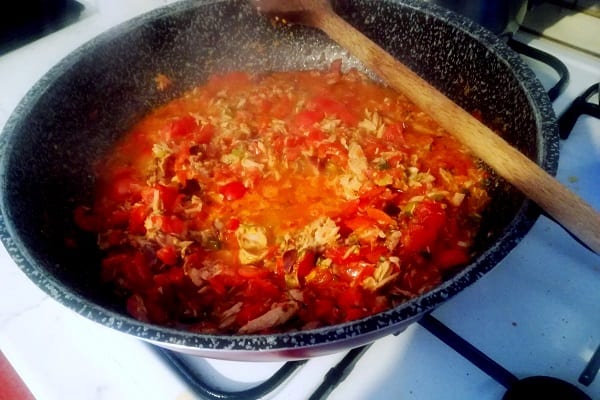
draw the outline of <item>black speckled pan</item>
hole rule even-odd
[[[399,331],[468,286],[500,262],[532,226],[539,213],[536,207],[502,180],[496,179],[491,188],[495,200],[484,218],[484,231],[477,246],[478,255],[470,265],[430,292],[392,310],[350,323],[313,330],[283,334],[239,336],[198,334],[141,323],[127,316],[121,306],[105,296],[98,283],[99,255],[92,238],[81,238],[87,244],[75,250],[65,247],[64,238],[78,233],[71,218],[74,205],[89,202],[94,189],[93,161],[110,149],[112,143],[140,116],[204,80],[210,73],[227,70],[288,70],[324,67],[336,58],[344,58],[346,66],[363,67],[318,31],[302,27],[276,28],[243,1],[192,1],[179,2],[129,21],[92,40],[61,61],[32,88],[9,119],[0,140],[0,175],[2,218],[0,222],[0,239],[26,275],[55,299],[85,317],[112,328],[173,349],[208,357],[241,360],[264,360],[304,358],[361,345]],[[505,44],[488,32],[457,15],[420,1],[348,1],[338,3],[336,8],[342,16],[468,110],[480,110],[486,122],[503,133],[505,138],[550,173],[555,174],[558,160],[558,139],[553,110],[537,78]],[[170,76],[175,87],[165,92],[156,91],[154,78],[158,72]]]

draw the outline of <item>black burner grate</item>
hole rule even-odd
[[[567,139],[569,136],[578,118],[584,114],[600,119],[600,83],[596,83],[588,88],[585,92],[576,98],[565,112],[561,116],[558,121],[560,136],[563,139]],[[594,95],[598,96],[597,104],[592,103],[591,101]]]
[[[262,398],[269,394],[285,382],[292,374],[306,363],[306,360],[294,361],[286,362],[278,371],[265,381],[252,388],[239,391],[227,391],[216,388],[208,383],[202,375],[184,361],[180,354],[174,352],[157,346],[152,346],[165,361],[167,361],[194,393],[196,395],[203,399],[210,400],[250,400]]]
[[[509,39],[508,44],[512,49],[522,55],[539,61],[551,67],[557,73],[559,78],[556,84],[548,90],[548,96],[552,102],[563,92],[567,85],[570,77],[568,68],[566,66],[560,59],[548,53],[513,39]]]

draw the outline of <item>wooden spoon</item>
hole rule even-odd
[[[382,78],[389,86],[405,95],[423,111],[436,110],[429,116],[443,128],[452,134],[507,181],[536,203],[561,225],[596,253],[600,255],[600,214],[579,197],[561,184],[553,177],[498,135],[381,48],[335,13],[327,0],[252,0],[259,11],[283,19],[320,29]]]

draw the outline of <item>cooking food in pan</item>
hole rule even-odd
[[[486,172],[467,151],[404,97],[353,69],[343,73],[340,59],[328,69],[260,74],[234,72],[210,77],[207,83],[156,109],[136,124],[98,167],[99,191],[92,206],[79,206],[75,214],[79,227],[98,233],[98,244],[103,251],[102,276],[123,296],[129,314],[143,321],[177,326],[200,332],[263,333],[316,328],[362,318],[391,308],[440,284],[446,271],[469,263],[469,255],[488,196],[485,187]]]
[[[492,172],[483,177],[489,202],[478,219],[475,213],[462,221],[480,225],[469,252],[470,260],[464,265],[451,266],[410,286],[400,283],[409,261],[391,262],[407,255],[393,254],[389,265],[395,281],[375,280],[385,274],[354,278],[352,268],[341,271],[349,278],[343,282],[355,292],[377,296],[396,287],[390,309],[341,323],[329,323],[332,313],[299,320],[310,296],[301,302],[293,295],[306,289],[318,262],[326,259],[325,249],[314,251],[314,264],[305,270],[299,267],[304,254],[295,247],[279,254],[284,267],[279,282],[272,275],[253,278],[274,282],[279,291],[272,296],[268,308],[248,313],[244,321],[241,305],[231,326],[212,314],[212,320],[186,313],[178,296],[166,297],[178,306],[164,308],[154,295],[162,278],[164,294],[176,287],[177,277],[160,274],[185,269],[184,260],[199,244],[180,255],[182,246],[170,248],[156,241],[143,248],[144,261],[151,261],[150,275],[138,264],[150,287],[130,289],[122,269],[106,267],[110,256],[119,253],[119,246],[98,247],[99,235],[103,244],[121,241],[131,248],[122,226],[111,237],[94,219],[112,215],[98,207],[99,198],[110,193],[110,185],[102,185],[102,174],[117,174],[116,159],[128,141],[138,152],[139,169],[155,156],[154,145],[140,146],[146,134],[135,129],[168,104],[218,75],[233,81],[235,71],[246,71],[252,84],[257,84],[267,71],[327,71],[335,59],[343,59],[343,70],[373,74],[319,31],[301,26],[274,26],[246,1],[181,0],[115,27],[73,52],[49,71],[26,95],[4,127],[0,147],[0,238],[20,269],[46,293],[78,314],[104,326],[168,348],[206,357],[256,361],[306,358],[359,346],[402,330],[485,275],[513,249],[535,221],[540,211],[512,186]],[[421,1],[347,1],[334,3],[336,12],[468,111],[474,112],[501,136],[550,173],[557,171],[558,138],[552,106],[536,77],[501,40],[466,19]],[[449,221],[474,198],[473,186],[465,193],[451,189],[441,195],[418,194],[412,203],[402,200],[391,171],[401,170],[367,162],[367,170],[378,173],[381,193],[357,206],[351,217],[373,223],[375,243],[392,244],[385,214],[399,226],[407,227],[413,205],[440,205]],[[308,225],[320,217],[332,219],[340,236],[334,244],[351,246],[344,265],[361,262],[361,249],[379,249],[366,244],[368,229],[354,242],[344,242],[360,225],[342,224],[341,211],[306,218],[315,201],[305,201],[306,208],[285,209],[283,221],[303,215]],[[129,174],[143,192],[165,196],[174,187],[172,207],[203,195],[201,178],[149,185],[146,179]],[[248,203],[256,193],[249,180],[228,178],[214,181],[216,198],[228,207]],[[260,221],[241,218],[235,230],[235,218],[212,218],[209,232],[223,233],[230,222],[231,233],[212,245],[246,248],[249,258],[263,255],[235,234],[240,226],[257,228]],[[267,314],[286,295],[299,309],[285,322],[260,326],[248,323]],[[325,152],[332,165],[350,166],[334,159],[362,152],[371,161],[368,144],[347,142],[338,153]],[[164,127],[190,124],[196,136],[205,124],[188,112],[186,118],[173,115],[153,132],[158,138]],[[416,130],[435,130],[429,122],[417,118],[413,124],[397,125],[407,143],[427,135],[416,135]],[[376,117],[349,108],[365,129],[394,116],[378,111]],[[243,265],[238,256],[233,255],[236,276],[263,271],[264,259]],[[410,257],[429,264],[440,243],[452,243],[452,234]],[[218,279],[204,283],[188,268],[186,289],[203,290],[193,280],[216,293]],[[164,201],[149,226],[177,229],[175,219],[163,217]],[[290,189],[283,195],[314,196],[336,189],[323,185],[317,190]],[[414,170],[417,180],[439,173],[438,167],[406,169],[406,177]],[[286,179],[312,185],[315,174],[291,175]],[[347,307],[339,320],[365,312],[358,307]],[[306,162],[307,172],[315,166],[321,174],[332,173],[323,164]],[[280,150],[291,155],[305,144],[298,142]],[[367,291],[369,277],[381,284],[374,292]],[[352,296],[338,296],[333,301],[352,305]],[[150,198],[138,197],[133,203],[154,205]],[[125,171],[118,190],[129,190]],[[188,227],[184,236],[164,234],[184,241],[191,235]],[[280,243],[266,234],[269,248]],[[377,257],[365,271],[381,266]],[[296,163],[309,159],[299,150]],[[369,98],[359,93],[350,104]],[[186,140],[171,139],[174,144],[185,146]],[[281,167],[284,157],[272,157]],[[228,148],[232,161],[238,153]],[[399,241],[394,250],[407,247]],[[188,149],[191,154],[205,145]],[[211,240],[197,241],[209,247]],[[183,155],[184,147],[172,148]],[[322,97],[334,96],[327,89]],[[270,213],[278,211],[270,202]],[[387,239],[378,237],[380,229]],[[129,219],[126,211],[119,217]],[[444,169],[456,175],[448,165]]]

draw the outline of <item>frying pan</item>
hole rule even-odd
[[[170,349],[206,357],[248,361],[307,358],[369,343],[383,336],[400,331],[483,276],[514,248],[539,216],[539,210],[511,186],[493,174],[488,188],[494,199],[482,221],[482,232],[476,242],[474,259],[465,269],[448,276],[440,286],[391,310],[345,324],[282,334],[230,335],[199,334],[140,322],[126,315],[124,306],[111,297],[99,282],[100,254],[94,238],[76,230],[71,213],[76,205],[91,203],[94,190],[94,161],[99,159],[132,124],[153,108],[202,83],[210,74],[235,70],[264,71],[322,68],[341,57],[346,67],[365,68],[318,31],[299,26],[275,26],[244,1],[180,1],[135,18],[108,31],[79,48],[56,65],[29,91],[10,117],[0,139],[0,174],[1,204],[0,238],[15,262],[29,278],[59,302],[83,316],[111,328]],[[555,175],[558,161],[558,137],[554,113],[542,86],[517,55],[493,34],[461,16],[431,4],[415,1],[371,1],[347,0],[333,5],[339,14],[467,110],[478,110],[487,124],[548,172]],[[169,76],[174,83],[169,90],[159,91],[153,79],[159,72]],[[77,248],[68,245],[67,237],[77,237]]]

